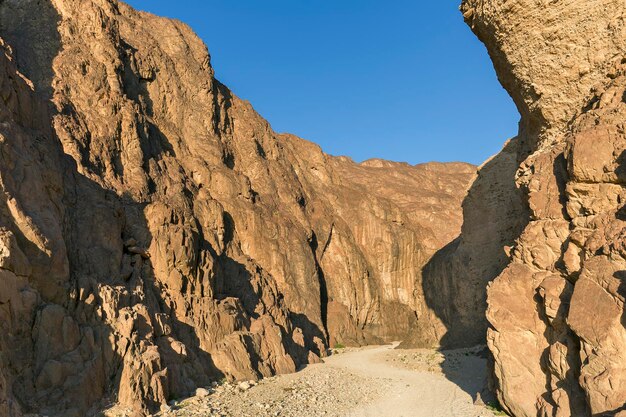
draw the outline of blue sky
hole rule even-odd
[[[458,0],[416,1],[412,0],[194,0],[129,0],[131,6],[160,15],[177,18],[189,24],[208,46],[217,78],[232,89],[236,95],[250,101],[278,132],[289,132],[320,144],[325,151],[334,155],[347,155],[358,161],[376,157],[413,163],[432,161],[465,161],[478,164],[499,150],[506,139],[516,134],[519,116],[512,101],[499,84],[485,49],[465,25],[458,10]]]

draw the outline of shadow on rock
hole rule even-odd
[[[501,273],[510,260],[504,248],[512,245],[526,225],[529,217],[526,199],[516,185],[515,176],[519,165],[521,145],[518,138],[508,141],[502,151],[482,166],[463,203],[464,221],[460,236],[435,254],[423,270],[423,289],[428,307],[446,329],[431,328],[427,321],[420,322],[421,345],[438,345],[444,348],[466,347],[485,344],[488,324],[485,315],[487,306],[486,299],[486,286]]]

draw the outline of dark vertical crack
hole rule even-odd
[[[328,303],[329,299],[326,278],[320,264],[326,250],[331,240],[334,227],[332,223],[328,237],[322,248],[322,250],[318,258],[317,252],[319,245],[318,238],[313,230],[309,243],[315,264],[317,278],[319,282],[320,296],[320,311],[324,334],[328,344],[330,341],[327,322],[328,322]]]

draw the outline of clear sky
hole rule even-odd
[[[466,26],[458,10],[459,0],[197,0],[127,0],[133,7],[160,15],[177,18],[189,24],[208,46],[217,78],[240,97],[250,101],[278,132],[289,132],[320,144],[325,152],[335,155],[347,155],[358,161],[375,157],[412,163],[432,161],[465,161],[478,164],[499,151],[505,140],[516,134],[519,116],[512,101],[499,84],[485,49]]]

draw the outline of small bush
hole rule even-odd
[[[336,343],[334,347],[336,349],[344,349],[346,346],[341,343]]]
[[[486,405],[487,409],[488,409],[497,416],[509,416],[504,411],[499,403],[500,402],[495,401],[494,402],[490,402]]]

